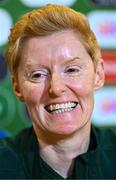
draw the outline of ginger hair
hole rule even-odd
[[[83,14],[68,7],[64,6],[49,4],[44,7],[32,10],[31,12],[27,13],[20,18],[11,30],[8,43],[6,50],[6,61],[8,65],[10,71],[13,76],[17,71],[18,66],[19,66],[21,54],[21,49],[23,48],[23,44],[25,43],[28,38],[43,36],[47,36],[55,32],[67,30],[73,30],[79,36],[80,40],[83,44],[90,56],[95,66],[99,60],[101,56],[100,48],[98,44],[95,36],[93,32],[90,27],[89,23],[86,16]]]

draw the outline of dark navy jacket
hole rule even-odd
[[[13,138],[7,138],[0,140],[0,179],[63,179],[63,177],[62,177],[58,174],[49,166],[42,160],[39,154],[39,146],[34,132],[32,127],[22,131],[22,132],[15,137]],[[106,130],[102,129],[102,130],[92,127],[90,145],[87,153],[81,155],[76,158],[72,176],[69,177],[69,179],[116,179],[116,133],[110,130]]]

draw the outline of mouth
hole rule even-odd
[[[52,104],[45,106],[46,111],[49,113],[54,113],[59,114],[57,113],[62,113],[66,112],[71,111],[76,108],[76,106],[79,104],[76,102],[67,102],[67,103],[53,104]]]

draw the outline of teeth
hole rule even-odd
[[[68,102],[70,103],[57,104],[53,104],[52,106],[52,104],[47,107],[47,110],[53,112],[51,111],[56,111],[57,114],[57,112],[60,113],[65,111],[69,111],[72,110],[75,106],[76,108],[76,104],[78,103],[72,102]]]
[[[67,109],[61,109],[53,111],[54,115],[55,114],[63,113],[64,112],[73,110],[73,108],[69,108]]]

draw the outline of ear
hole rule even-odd
[[[24,98],[21,92],[19,84],[18,77],[16,76],[15,75],[12,79],[13,86],[14,92],[16,96],[20,101],[24,101]]]
[[[94,89],[97,90],[101,88],[104,84],[105,79],[104,68],[104,63],[103,59],[100,59],[98,62],[96,69],[96,70],[95,74],[96,72],[95,77],[95,82]]]

